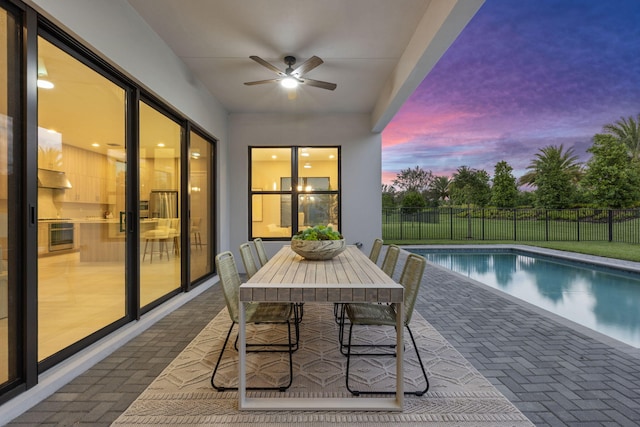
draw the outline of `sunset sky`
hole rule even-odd
[[[496,162],[505,160],[512,166],[516,177],[521,176],[540,148],[549,145],[571,146],[583,162],[591,156],[585,150],[591,145],[593,135],[601,131],[603,125],[614,122],[621,117],[637,116],[640,112],[640,0],[487,0],[483,6],[383,132],[382,171],[383,183],[389,184],[400,170],[418,166],[435,174],[449,176],[462,165],[485,170],[492,176]]]

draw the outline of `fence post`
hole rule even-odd
[[[450,212],[450,239],[453,240],[453,208],[451,207],[449,208]]]
[[[545,240],[548,241],[549,241],[549,224],[548,209],[545,209]]]
[[[481,219],[482,217],[481,228],[481,240],[485,240],[485,210],[486,209],[482,208],[482,214]]]
[[[404,215],[403,208],[401,208],[399,209],[400,215],[400,240],[403,240],[404,235],[403,233],[404,227],[404,223],[403,218],[404,220]]]
[[[576,214],[577,232],[577,241],[580,241],[580,223],[579,210],[580,209],[576,210]]]
[[[514,209],[513,212],[513,240],[516,241],[517,239],[517,220],[516,209]]]
[[[613,212],[610,208],[608,211],[608,241],[611,242],[613,241]]]

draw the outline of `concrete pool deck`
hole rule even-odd
[[[442,334],[448,341],[537,426],[640,426],[640,360],[638,350],[586,329],[514,298],[441,267],[429,263],[415,309]],[[8,424],[12,426],[55,425],[81,425],[106,426],[115,420],[218,312],[225,304],[217,284],[176,310],[49,397]],[[398,266],[402,265],[407,255],[403,251]],[[591,257],[575,254],[582,260],[589,261]],[[640,267],[637,263],[628,263],[630,267]]]

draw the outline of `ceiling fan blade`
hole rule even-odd
[[[323,63],[322,59],[316,56],[313,56],[296,68],[291,74],[297,77],[302,77],[302,76]]]
[[[302,79],[303,83],[303,84],[320,88],[329,90],[333,90],[336,89],[337,85],[336,84],[327,82],[310,79]]]
[[[256,85],[268,83],[276,83],[282,80],[283,79],[267,79],[269,80],[265,80],[246,82],[243,84],[247,85]]]
[[[259,57],[257,56],[250,56],[251,59],[267,68],[275,73],[280,76],[284,76],[287,75],[276,67]]]

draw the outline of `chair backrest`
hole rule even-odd
[[[404,288],[404,295],[405,325],[408,325],[410,322],[420,286],[426,265],[426,259],[423,257],[416,254],[410,254],[407,258],[399,282]]]
[[[226,251],[217,255],[215,258],[216,269],[220,279],[229,315],[232,321],[238,323],[239,319],[239,289],[241,282],[233,255],[230,251]]]
[[[374,241],[369,257],[372,262],[377,263],[383,244],[383,240],[376,238]]]
[[[249,243],[244,243],[240,245],[240,253],[247,276],[250,278],[257,273],[258,269],[255,263],[255,260],[251,251],[251,247],[250,247]]]
[[[268,262],[268,258],[264,244],[261,238],[256,238],[253,240],[260,264],[263,266]]]
[[[392,277],[395,271],[400,252],[400,248],[396,245],[393,244],[388,247],[381,267],[384,272],[390,277]]]

